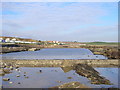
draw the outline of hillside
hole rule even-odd
[[[38,42],[38,40],[29,39],[23,38],[12,37],[8,37],[0,36],[0,38],[6,39],[7,38],[13,39],[14,38],[19,41],[25,41],[34,42]]]

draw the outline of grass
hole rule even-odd
[[[88,42],[85,44],[92,45],[118,45],[118,42]]]

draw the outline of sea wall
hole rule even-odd
[[[87,64],[94,67],[116,67],[117,65],[117,68],[119,64],[119,60],[115,59],[101,60],[73,60],[71,59],[67,60],[63,60],[59,59],[57,60],[2,60],[0,61],[1,65],[5,63],[7,64],[16,65],[16,64],[23,67],[25,66],[25,67],[29,66],[28,67],[32,66],[30,67],[61,67],[72,66],[76,64]]]

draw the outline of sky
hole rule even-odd
[[[50,41],[48,40],[67,41],[75,41],[84,42],[101,41],[114,42],[118,41],[118,3],[116,2],[3,2],[2,5],[2,36],[8,36],[15,37],[28,38],[40,40],[45,40]]]

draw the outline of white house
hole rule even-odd
[[[6,42],[10,42],[10,38],[6,38],[5,41]]]
[[[16,39],[14,38],[10,40],[11,43],[15,43]]]
[[[3,40],[3,38],[0,38],[0,42],[4,41]]]

